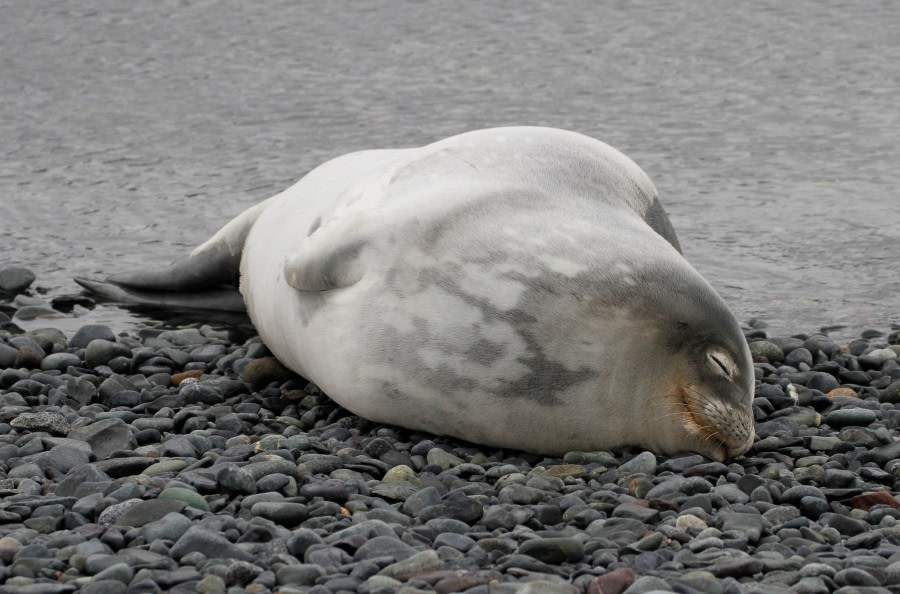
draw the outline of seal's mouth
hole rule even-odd
[[[688,432],[700,441],[703,445],[704,453],[708,454],[711,459],[722,462],[727,456],[728,450],[727,446],[717,431],[700,421],[695,415],[691,409],[687,401],[683,401],[685,422]]]
[[[703,412],[703,407],[696,401],[696,397],[692,396],[688,390],[682,389],[679,393],[679,401],[685,428],[699,443],[698,451],[719,462],[723,461],[730,455],[739,453],[738,448],[729,448],[728,442]]]

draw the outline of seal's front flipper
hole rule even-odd
[[[371,242],[366,239],[368,235],[366,227],[373,219],[371,215],[358,216],[356,212],[321,225],[301,243],[297,249],[286,258],[283,267],[284,278],[288,285],[299,291],[318,292],[344,288],[354,285],[363,277],[365,270],[364,256],[371,253]]]
[[[131,304],[168,309],[203,309],[234,312],[245,312],[246,310],[242,296],[235,288],[223,286],[192,292],[183,292],[137,289],[107,281],[97,281],[76,276],[75,281],[87,290],[92,293],[119,303]]]
[[[289,285],[300,291],[325,291],[349,287],[361,279],[363,275],[363,264],[361,260],[362,242],[344,242],[339,245],[327,246],[329,249],[305,249],[287,259],[284,266],[285,279]],[[315,246],[321,248],[326,246]]]

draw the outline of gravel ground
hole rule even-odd
[[[786,335],[757,325],[744,329],[754,357],[757,382],[754,404],[758,440],[746,455],[720,464],[695,454],[659,456],[649,452],[572,452],[559,459],[494,449],[368,422],[333,404],[318,388],[280,366],[256,335],[246,340],[207,325],[172,329],[148,327],[115,335],[106,325],[87,325],[68,335],[51,328],[23,331],[18,324],[62,310],[78,313],[93,305],[89,299],[62,297],[49,303],[23,292],[34,278],[27,270],[0,270],[0,277],[0,389],[0,593],[231,592],[361,592],[562,592],[900,592],[900,464],[894,461],[900,454],[900,330],[869,330],[848,344],[837,343],[823,333]]]

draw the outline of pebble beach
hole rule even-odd
[[[900,592],[900,314],[898,256],[900,3],[805,0],[719,3],[592,2],[291,2],[86,0],[79,2],[6,2],[0,20],[0,238],[0,594],[167,592],[338,593],[737,593]],[[688,259],[733,309],[754,355],[756,444],[745,455],[719,463],[690,452],[666,457],[648,451],[570,452],[558,459],[492,448],[365,421],[277,363],[244,316],[136,311],[81,295],[73,280],[165,265],[205,240],[245,209],[283,190],[325,160],[362,149],[416,147],[468,130],[522,124],[559,127],[600,139],[628,155],[651,176]]]
[[[46,300],[29,290],[34,273],[16,268],[0,270],[0,591],[19,594],[161,592],[403,593],[603,593],[900,592],[900,408],[900,330],[873,327],[852,340],[832,340],[827,332],[789,333],[754,322],[744,328],[754,359],[756,441],[748,454],[719,463],[691,452],[665,457],[648,451],[570,452],[560,459],[491,448],[368,422],[335,405],[317,387],[281,366],[257,336],[211,325],[147,326],[117,333],[103,324],[86,324],[71,332],[34,325],[46,316],[76,317],[95,305],[88,297],[73,295]]]

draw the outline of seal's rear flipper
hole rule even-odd
[[[74,279],[83,287],[91,292],[117,302],[167,308],[208,309],[226,311],[246,311],[242,297],[238,291],[240,263],[245,240],[252,226],[262,212],[271,202],[271,198],[246,210],[223,227],[210,239],[198,247],[189,255],[179,259],[166,267],[114,275],[103,281],[80,278]]]
[[[247,209],[220,229],[215,235],[198,247],[189,255],[179,259],[166,267],[148,271],[144,270],[111,276],[107,280],[113,284],[139,289],[146,289],[154,291],[185,291],[194,292],[224,284],[238,286],[240,264],[244,243],[251,228],[259,216],[271,202],[271,198],[263,202]]]
[[[137,289],[107,281],[97,281],[76,276],[75,281],[90,292],[119,303],[132,304],[169,309],[203,309],[234,312],[245,312],[246,308],[241,294],[234,287],[220,286],[193,292],[183,292]]]
[[[191,255],[180,258],[167,266],[161,268],[118,274],[107,277],[107,282],[126,287],[155,291],[193,292],[224,284],[238,286],[239,268],[241,252],[233,253],[220,245],[208,245],[212,240],[197,248]]]

